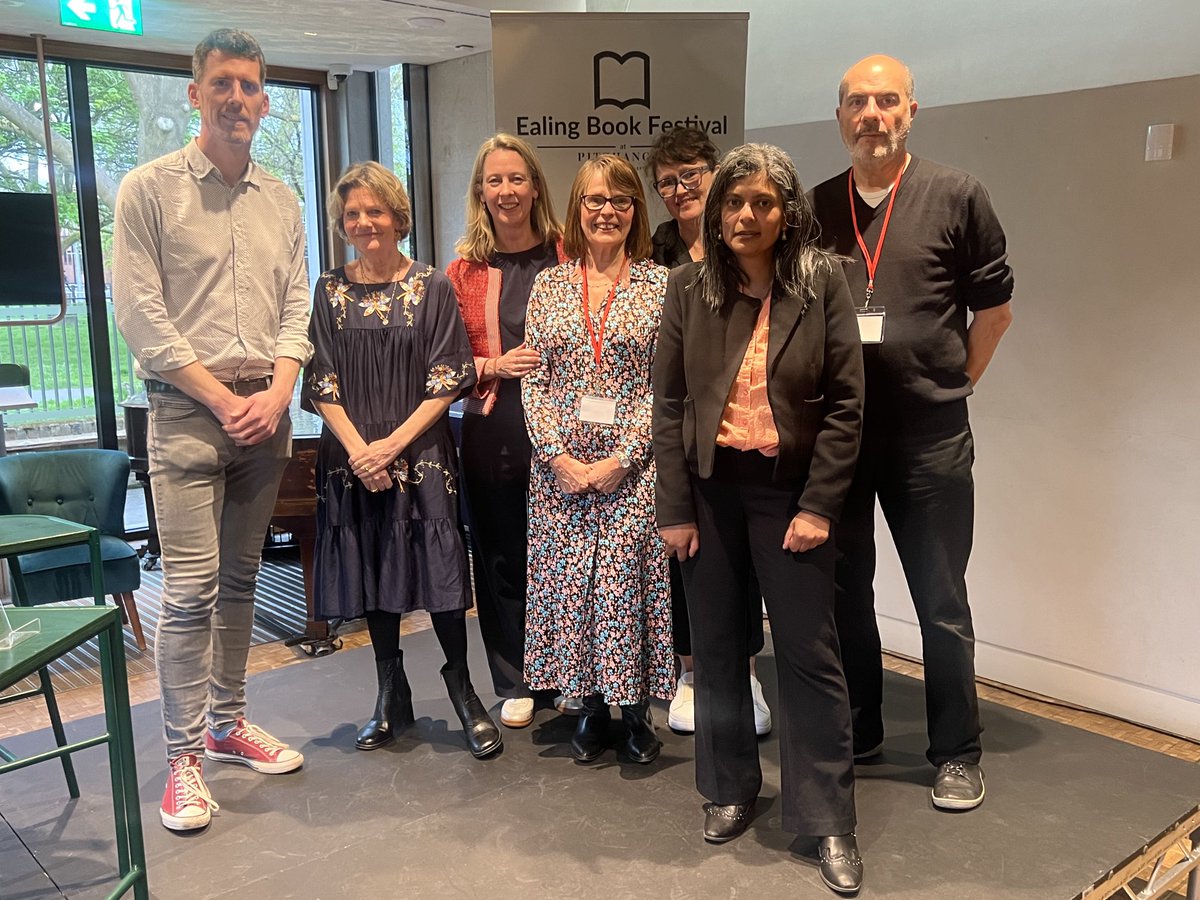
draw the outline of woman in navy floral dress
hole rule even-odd
[[[604,751],[610,703],[619,703],[628,732],[625,751],[632,760],[649,764],[660,752],[647,702],[652,695],[669,700],[675,687],[667,563],[654,523],[654,466],[651,450],[651,371],[668,270],[652,263],[649,225],[641,182],[631,164],[616,156],[603,156],[582,165],[569,196],[564,246],[572,261],[541,272],[533,285],[526,325],[527,344],[540,352],[542,365],[522,378],[522,396],[533,452],[530,485],[529,549],[525,676],[532,689],[552,689],[583,700],[584,709],[571,744],[572,756],[584,763],[595,759]]]
[[[396,246],[409,232],[411,216],[408,198],[396,175],[374,162],[350,166],[329,198],[329,215],[337,230],[359,252],[356,261],[322,275],[316,287],[310,333],[315,351],[304,380],[304,402],[325,420],[317,458],[318,526],[314,579],[316,612],[324,618],[366,618],[376,658],[379,692],[373,716],[356,736],[356,747],[370,751],[393,741],[395,732],[413,722],[414,716],[399,643],[401,615],[415,609],[427,609],[447,661],[441,671],[472,754],[481,758],[499,749],[502,737],[473,690],[467,671],[465,613],[471,602],[466,549],[459,519],[456,454],[447,416],[449,405],[475,382],[473,356],[449,280],[430,266],[408,259]]]

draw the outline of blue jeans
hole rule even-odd
[[[264,539],[274,507],[279,483],[291,452],[291,425],[286,413],[273,436],[260,444],[239,448],[209,409],[186,395],[174,392],[149,394],[148,452],[151,483],[161,544],[164,579],[162,610],[155,641],[168,760],[187,753],[202,753],[205,724],[215,730],[228,729],[244,714],[246,668],[253,617],[253,601]]]

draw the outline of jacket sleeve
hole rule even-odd
[[[834,263],[824,286],[823,306],[825,318],[825,336],[823,373],[824,416],[816,438],[808,478],[799,502],[799,510],[810,511],[836,521],[853,477],[860,443],[864,390],[862,349],[853,305],[841,266]]]
[[[658,528],[695,522],[696,514],[691,488],[691,479],[684,448],[683,433],[685,403],[689,395],[684,361],[683,334],[684,283],[676,270],[669,278],[656,347],[653,370],[653,444],[656,466],[656,512]]]

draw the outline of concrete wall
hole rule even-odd
[[[427,67],[430,122],[430,149],[434,210],[435,264],[443,269],[455,257],[454,244],[463,234],[466,192],[474,159],[480,144],[494,133],[494,125],[491,56],[489,51]]]
[[[978,636],[979,674],[1185,735],[1200,738],[1200,608],[1196,589],[1200,576],[1200,405],[1197,401],[1200,262],[1195,204],[1200,162],[1195,142],[1200,76],[1060,94],[920,110],[910,144],[915,153],[969,170],[985,182],[1007,230],[1016,277],[1015,322],[970,406],[977,440],[977,524],[969,580]],[[493,129],[490,54],[482,54],[429,67],[437,264],[445,266],[462,231],[464,197],[474,152]],[[829,122],[756,129],[747,138],[779,144],[792,153],[808,186],[847,166],[830,108]],[[890,542],[883,538],[877,582],[885,646],[912,655],[921,654],[915,619]],[[1142,162],[1146,125],[1176,121],[1176,159],[1161,163]]]
[[[976,620],[979,674],[1195,738],[1200,736],[1200,550],[1200,417],[1198,356],[1200,261],[1196,204],[1200,159],[1196,144],[1200,76],[1068,93],[920,110],[909,143],[915,153],[974,172],[986,184],[1009,237],[1016,282],[1015,322],[970,404],[977,445],[977,520],[969,583]],[[847,167],[832,115],[829,122],[758,129],[750,139],[776,143],[792,153],[808,186]],[[885,539],[876,588],[886,646],[919,656],[919,635],[898,564]],[[1168,162],[1143,162],[1146,125],[1177,122],[1175,158]]]

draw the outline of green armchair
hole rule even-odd
[[[140,587],[140,568],[136,552],[124,539],[124,509],[130,469],[129,457],[123,452],[97,449],[75,449],[17,454],[0,458],[0,514],[48,515],[95,527],[100,531],[104,590],[113,596],[141,651],[147,647],[133,593]],[[13,598],[17,606],[31,606],[92,596],[87,546],[80,545],[25,554],[19,558],[19,573],[13,569]]]

